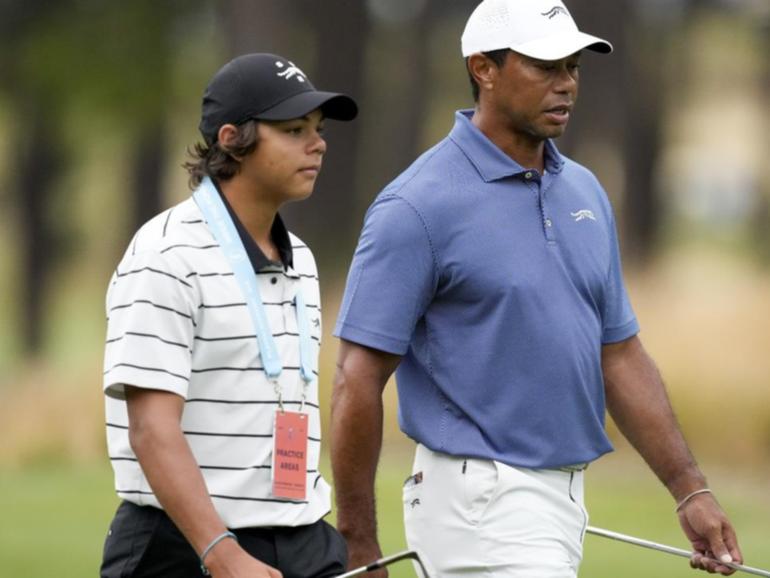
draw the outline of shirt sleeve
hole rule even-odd
[[[114,274],[107,295],[107,336],[105,348],[103,387],[106,395],[120,399],[125,397],[124,384],[145,388],[169,391],[186,398],[190,378],[195,319],[197,308],[193,284],[162,255],[154,251],[147,251],[125,257]]]
[[[408,201],[396,195],[381,195],[369,209],[348,276],[340,312],[334,332],[335,336],[369,347],[399,355],[406,354],[415,327],[434,295],[437,283],[436,260],[429,231],[422,217]]]
[[[639,333],[639,325],[629,299],[623,278],[621,260],[616,228],[613,218],[611,224],[611,236],[610,240],[611,246],[610,267],[606,283],[604,307],[602,323],[602,344],[616,343],[625,340]]]

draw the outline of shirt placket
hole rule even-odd
[[[546,174],[541,177],[537,171],[531,170],[527,170],[522,176],[527,185],[536,193],[544,237],[548,243],[555,243],[556,239],[552,220],[546,196],[546,192],[550,185],[550,175]]]

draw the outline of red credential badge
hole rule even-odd
[[[272,469],[273,479],[273,487],[272,492],[274,497],[300,501],[306,500],[308,423],[308,415],[304,413],[279,411],[276,412],[274,435],[273,465]]]

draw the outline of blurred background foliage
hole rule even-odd
[[[353,94],[362,108],[357,123],[328,125],[329,152],[313,198],[284,212],[291,227],[314,248],[320,265],[326,329],[320,380],[327,401],[337,345],[329,335],[364,212],[379,189],[451,128],[453,111],[473,104],[459,49],[459,37],[474,0],[135,0],[0,0],[0,413],[0,565],[20,576],[93,576],[104,530],[115,505],[105,453],[100,382],[104,330],[104,290],[115,265],[137,225],[189,194],[183,169],[186,148],[198,139],[200,97],[208,78],[228,59],[243,52],[270,51],[289,57],[308,73],[316,86]],[[564,153],[589,166],[604,184],[616,209],[629,288],[643,329],[642,337],[662,369],[683,426],[697,454],[737,521],[755,562],[768,561],[770,498],[765,480],[770,470],[770,239],[770,3],[764,0],[567,0],[580,27],[614,42],[615,52],[609,57],[586,53],[581,72],[581,100],[567,133],[557,144]],[[588,503],[619,531],[649,530],[647,537],[681,542],[668,498],[609,424],[619,451],[595,467]],[[401,546],[398,478],[408,469],[410,442],[396,429],[394,388],[390,386],[381,502],[387,546]],[[621,547],[589,541],[584,576],[641,576],[660,560],[636,559]],[[62,570],[59,560],[37,556],[41,544],[73,563]],[[657,575],[678,576],[672,568]]]

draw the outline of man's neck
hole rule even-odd
[[[264,195],[261,195],[236,175],[236,176],[226,181],[221,181],[219,185],[223,194],[240,221],[253,239],[269,259],[276,260],[277,252],[271,236],[271,231],[279,206]]]
[[[484,116],[477,106],[471,121],[474,125],[509,157],[526,169],[536,169],[541,175],[544,171],[545,161],[544,157],[545,151],[545,144],[543,140],[509,130],[504,123],[490,118],[488,114]]]

